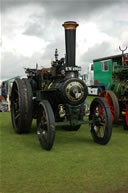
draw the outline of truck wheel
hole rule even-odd
[[[118,120],[120,112],[119,107],[119,103],[117,98],[115,94],[114,93],[114,92],[106,90],[107,91],[103,91],[100,95],[100,97],[105,98],[108,105],[109,105],[112,116],[113,123],[114,122],[116,122]]]
[[[50,150],[52,147],[54,142],[55,136],[55,119],[54,114],[52,108],[50,104],[47,100],[42,100],[44,101],[40,102],[38,110],[37,121],[37,132],[38,138],[42,147],[47,150]]]
[[[11,115],[13,127],[15,132],[20,134],[21,133],[25,133],[29,132],[31,127],[32,121],[32,93],[31,86],[28,80],[26,79],[20,80],[22,79],[17,78],[14,82],[12,87],[11,96]]]
[[[126,107],[126,114],[124,118],[123,117],[124,121],[123,119],[124,123],[124,130],[128,130],[128,104]]]
[[[93,138],[95,142],[99,143],[100,144],[104,145],[108,143],[111,137],[112,131],[112,118],[109,106],[108,105],[104,99],[100,98],[95,98],[92,102],[90,108],[89,122],[90,121],[92,121],[92,123],[90,123],[90,130]]]

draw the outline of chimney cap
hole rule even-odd
[[[72,21],[66,21],[65,23],[64,21],[63,27],[66,29],[71,29],[75,30],[77,26],[78,26],[80,25],[76,23],[78,22]]]

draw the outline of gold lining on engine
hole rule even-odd
[[[70,83],[69,83],[66,88],[66,95],[69,100],[74,101],[78,101],[82,99],[84,95],[84,87],[83,86],[80,82],[74,81]],[[78,91],[78,88],[74,88],[73,90],[74,98],[73,95],[72,97],[70,93],[71,89],[74,85],[75,86],[79,87],[81,92]]]

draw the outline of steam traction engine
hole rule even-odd
[[[112,118],[112,119],[115,123],[119,118],[119,117],[123,119],[123,123],[125,131],[126,130],[128,130],[128,54],[124,54],[120,47],[119,47],[122,52],[122,56],[121,56],[117,58],[117,62],[114,64],[113,62],[113,75],[112,80],[109,84],[106,91],[103,91],[100,95],[101,97],[105,97],[106,100],[111,110]]]
[[[72,130],[76,131],[80,128],[81,124],[88,123],[90,124],[90,130],[93,137],[94,141],[100,144],[107,144],[110,139],[112,131],[112,121],[110,109],[104,99],[98,98],[94,99],[91,104],[90,109],[89,121],[83,119],[86,113],[84,103],[87,96],[87,87],[83,81],[79,79],[78,75],[81,68],[75,65],[75,50],[76,28],[79,25],[75,22],[65,22],[63,25],[65,29],[66,53],[66,62],[64,58],[58,59],[58,54],[56,49],[55,54],[55,61],[53,61],[50,68],[44,68],[40,70],[36,69],[26,69],[27,77],[29,78],[23,79],[16,79],[13,84],[12,88],[11,97],[11,113],[13,128],[16,133],[20,133],[29,132],[32,123],[32,119],[35,118],[37,121],[37,134],[41,145],[44,149],[49,150],[52,148],[54,142],[55,136],[55,126],[61,126],[67,130]]]

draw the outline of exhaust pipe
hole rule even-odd
[[[63,26],[65,30],[65,38],[66,54],[66,66],[69,67],[75,67],[75,57],[76,41],[76,29],[78,25],[76,22],[72,21],[66,21],[68,22],[64,22]]]

